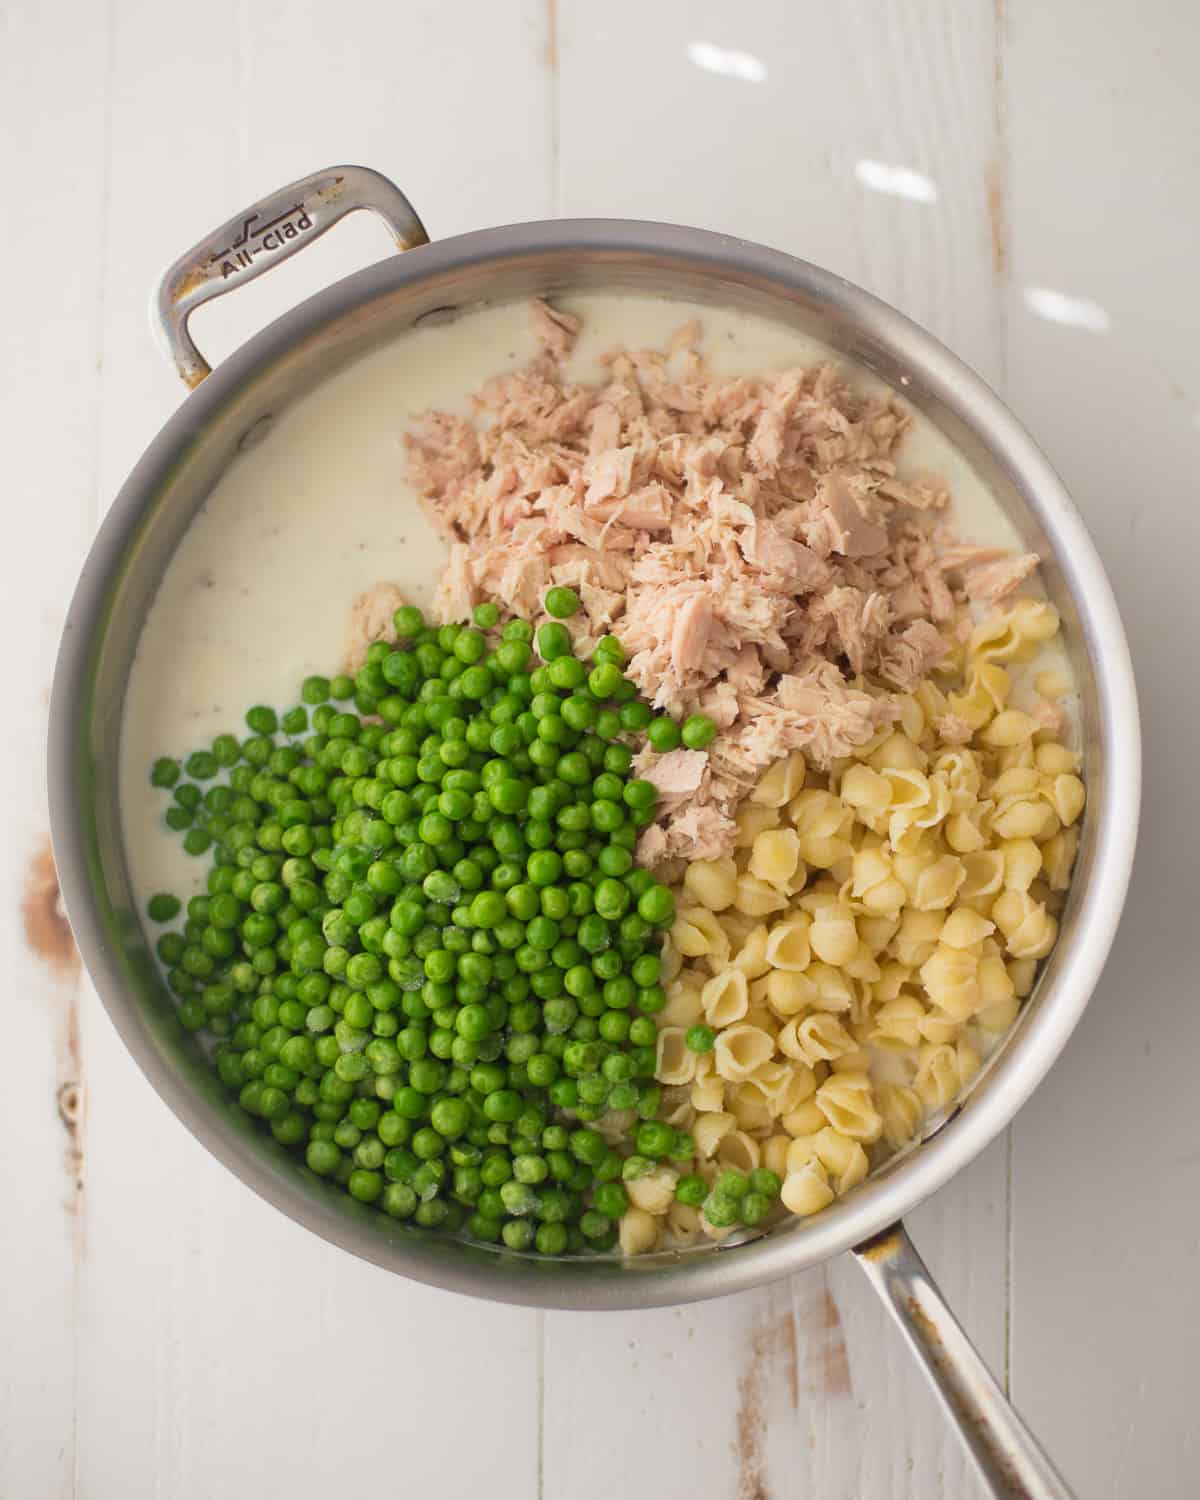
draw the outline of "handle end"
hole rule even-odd
[[[369,168],[338,165],[294,182],[254,204],[201,240],[167,270],[159,283],[152,305],[152,319],[160,341],[184,382],[193,389],[212,371],[188,332],[188,320],[195,307],[269,271],[278,262],[291,257],[349,213],[363,209],[375,211],[387,224],[399,249],[406,250],[429,242],[426,229],[407,198],[390,180]]]

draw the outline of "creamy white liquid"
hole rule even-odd
[[[342,666],[351,603],[377,581],[395,582],[416,604],[429,602],[445,552],[406,481],[402,435],[420,413],[432,407],[467,412],[467,396],[492,375],[525,364],[537,350],[525,302],[476,311],[452,323],[416,329],[340,373],[282,414],[259,443],[237,459],[215,488],[173,557],[148,616],[136,655],[124,713],[121,748],[121,810],[130,871],[140,905],[153,891],[171,890],[185,898],[201,890],[206,861],[189,858],[161,820],[168,798],[148,784],[149,765],[160,755],[184,756],[224,732],[247,734],[242,715],[253,703],[285,708],[298,701],[300,682],[309,673],[333,674]],[[665,348],[671,333],[693,315],[702,322],[707,363],[718,374],[751,374],[838,357],[818,342],[761,319],[680,302],[592,294],[560,300],[563,307],[584,317],[584,330],[569,364],[574,379],[602,379],[597,356],[618,346]],[[970,466],[929,422],[917,415],[901,449],[900,474],[934,470],[948,483],[958,535],[976,542],[1020,549],[1020,539]]]

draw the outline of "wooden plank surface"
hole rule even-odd
[[[1000,286],[994,268],[987,192],[997,148],[995,17],[991,4],[805,6],[803,26],[788,0],[769,0],[734,15],[718,0],[649,9],[633,0],[561,0],[559,11],[560,114],[559,189],[562,212],[679,220],[771,244],[840,271],[926,324],[993,379],[1000,369]],[[914,1380],[905,1354],[851,1263],[798,1276],[791,1283],[694,1308],[623,1320],[593,1317],[581,1342],[577,1317],[547,1316],[547,1494],[614,1500],[640,1481],[661,1491],[750,1497],[813,1493],[826,1497],[971,1497],[980,1493],[930,1396]],[[1001,1141],[913,1220],[913,1232],[985,1356],[1003,1379],[1007,1306],[1007,1145]],[[863,162],[912,174],[899,185],[928,184],[932,201],[867,187],[856,169]],[[620,1437],[593,1418],[609,1391],[638,1390],[642,1399],[622,1401]],[[621,108],[607,107],[619,77]]]
[[[1200,1024],[1190,933],[1197,872],[1200,795],[1189,763],[1200,729],[1194,656],[1200,622],[1195,575],[1200,526],[1195,467],[1200,448],[1200,347],[1194,281],[1200,230],[1200,160],[1196,148],[1197,104],[1192,62],[1200,48],[1200,12],[1161,3],[1140,14],[1115,8],[1101,27],[1081,0],[1054,7],[1020,6],[1011,17],[1009,54],[1013,273],[1009,319],[1009,388],[1013,403],[1059,465],[1109,569],[1134,652],[1145,744],[1143,813],[1137,862],[1126,914],[1102,983],[1069,1049],[1015,1126],[1013,1385],[1017,1400],[1042,1423],[1081,1495],[1111,1500],[1139,1493],[1175,1500],[1197,1495],[1196,1361],[1200,1327],[1200,1142],[1194,1116]],[[1039,116],[1016,105],[1037,98],[1054,101]]]
[[[5,143],[36,133],[37,147],[6,161],[7,209],[1,257],[7,292],[0,330],[0,427],[9,475],[4,502],[11,532],[0,602],[0,630],[9,645],[0,767],[5,789],[3,854],[0,858],[0,944],[5,980],[6,1075],[0,1100],[6,1147],[0,1154],[0,1278],[4,1291],[0,1333],[0,1496],[60,1497],[72,1494],[75,1468],[76,1267],[82,1248],[82,1072],[78,1023],[79,963],[62,913],[49,849],[44,758],[48,690],[67,600],[90,537],[94,504],[105,197],[107,92],[103,85],[109,36],[102,7],[78,16],[75,46],[65,56],[51,51],[52,20],[33,7],[5,7],[0,16],[0,95]]]
[[[7,1232],[0,1234],[0,1495],[207,1499],[251,1492],[365,1494],[398,1472],[409,1489],[599,1500],[652,1489],[710,1500],[971,1500],[981,1493],[928,1394],[849,1261],[738,1298],[634,1317],[546,1315],[477,1304],[408,1285],[325,1247],[266,1207],[205,1155],[149,1091],[86,986],[82,1002],[45,855],[44,698],[63,609],[94,522],[180,394],[145,325],[151,283],[184,246],[256,195],[324,164],[357,160],[392,175],[437,235],[554,213],[628,215],[700,224],[773,244],[839,270],[923,322],[1004,391],[1063,471],[1111,568],[1133,640],[1148,731],[1147,811],[1132,904],[1104,983],[1069,1052],[1016,1126],[912,1219],[913,1233],[957,1313],[1083,1496],[1191,1496],[1199,1182],[1189,1065],[1200,1044],[1185,937],[1200,809],[1189,766],[1198,710],[1167,643],[1194,638],[1200,352],[1190,291],[1200,200],[1192,59],[1200,39],[1195,9],[1155,0],[1133,11],[1021,0],[760,0],[734,10],[713,0],[508,0],[351,0],[332,13],[312,0],[215,0],[202,15],[137,0],[78,5],[0,7],[0,138],[20,142],[2,262],[8,286],[0,392],[20,561],[0,595],[8,640],[17,642],[0,756],[13,795],[0,871],[12,1062],[0,1103],[10,1149],[0,1155]],[[197,316],[196,335],[213,362],[278,312],[386,249],[384,232],[363,215],[269,277]]]
[[[362,1493],[391,1473],[418,1490],[436,1488],[467,1391],[504,1391],[504,1399],[472,1402],[472,1442],[454,1453],[454,1471],[465,1492],[493,1483],[498,1459],[514,1496],[534,1493],[538,1466],[540,1314],[477,1304],[405,1284],[329,1248],[261,1203],[207,1156],[160,1104],[125,1054],[93,995],[88,997],[84,1032],[90,1099],[87,1252],[81,1276],[78,1396],[79,1494],[87,1500],[157,1496],[194,1500],[259,1493]],[[117,0],[113,31],[112,132],[100,494],[106,502],[183,391],[149,335],[145,310],[149,289],[162,269],[202,233],[263,192],[334,161],[365,161],[403,182],[434,233],[454,232],[486,219],[545,215],[549,178],[543,9],[533,2],[478,17],[491,66],[473,79],[471,120],[490,122],[471,149],[453,149],[447,109],[462,62],[458,36],[441,5],[342,5],[332,39],[327,6],[216,0],[180,47],[178,21],[163,34],[163,9],[144,0]],[[388,250],[384,228],[360,214],[269,278],[198,316],[195,333],[212,362],[294,302]],[[436,152],[428,149],[434,120],[450,134]],[[523,168],[505,177],[497,165],[511,160]]]

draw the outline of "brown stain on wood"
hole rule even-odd
[[[735,1445],[738,1467],[737,1500],[771,1500],[767,1471],[766,1444],[769,1413],[773,1404],[779,1416],[779,1394],[785,1390],[791,1418],[799,1411],[801,1388],[801,1359],[811,1366],[814,1359],[818,1379],[812,1380],[813,1368],[806,1369],[805,1385],[828,1397],[849,1394],[849,1369],[838,1311],[821,1272],[819,1295],[811,1306],[801,1305],[798,1318],[792,1287],[768,1290],[765,1308],[750,1335],[747,1362],[737,1382],[738,1397]]]
[[[848,1397],[851,1392],[851,1386],[848,1353],[838,1307],[822,1271],[824,1282],[819,1325],[822,1336],[819,1342],[817,1363],[821,1390],[827,1397]]]
[[[31,863],[27,874],[21,908],[25,938],[32,951],[56,970],[66,975],[73,975],[79,971],[79,956],[62,905],[58,879],[48,838],[45,838]]]
[[[781,1353],[785,1364],[792,1410],[798,1412],[799,1400],[799,1370],[797,1333],[794,1309],[789,1308],[785,1318],[780,1326]]]
[[[556,72],[559,65],[558,21],[558,0],[545,0],[545,15],[546,41],[544,51],[545,66],[552,72]]]
[[[999,284],[1007,278],[1009,262],[1009,243],[1006,158],[1007,146],[1007,110],[1005,68],[1006,0],[993,0],[994,18],[993,36],[994,62],[993,88],[994,102],[995,155],[985,170],[984,181],[994,275]]]
[[[771,1500],[765,1484],[765,1456],[763,1451],[766,1432],[763,1370],[755,1352],[757,1334],[752,1342],[750,1363],[738,1380],[738,1407],[736,1419],[736,1447],[738,1463],[738,1500]]]
[[[56,1108],[66,1136],[64,1165],[68,1181],[67,1211],[77,1219],[83,1183],[83,1095],[77,983],[80,972],[80,958],[63,909],[58,879],[49,840],[46,836],[30,863],[20,907],[26,944],[62,981],[62,989],[53,996],[58,1013],[55,1089]]]
[[[1008,263],[1008,245],[1006,183],[1003,164],[998,160],[993,160],[985,171],[985,186],[994,276],[1001,282],[1007,277]]]
[[[839,1309],[831,1291],[825,1269],[821,1268],[793,1281],[793,1293],[798,1313],[794,1327],[800,1334],[796,1360],[796,1388],[821,1400],[845,1399],[852,1394],[852,1386],[848,1352]]]

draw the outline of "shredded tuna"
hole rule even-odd
[[[900,635],[891,637],[880,652],[879,675],[904,692],[912,691],[929,671],[943,660],[949,649],[949,644],[929,620],[919,619],[910,624]]]
[[[531,324],[534,332],[550,354],[559,359],[566,358],[571,352],[581,327],[581,320],[575,316],[553,307],[541,299],[534,299],[531,304]]]
[[[399,588],[390,582],[381,582],[359,595],[352,605],[348,640],[345,657],[346,669],[351,674],[356,673],[366,660],[368,648],[375,641],[395,642],[397,635],[393,621],[394,612],[407,602]]]
[[[598,383],[577,383],[565,365],[581,327],[578,318],[535,300],[529,316],[542,351],[527,367],[494,377],[473,398],[474,421],[430,412],[406,438],[410,477],[453,547],[437,601],[442,619],[460,619],[484,596],[527,618],[537,618],[549,585],[575,587],[583,607],[570,626],[577,651],[586,652],[604,632],[617,632],[629,655],[627,674],[654,705],[673,714],[708,713],[720,731],[707,752],[680,751],[647,760],[644,772],[661,787],[660,821],[644,832],[638,852],[644,863],[727,854],[734,844],[733,807],[764,766],[783,752],[803,747],[820,765],[850,753],[896,715],[879,685],[909,690],[945,655],[969,599],[1002,598],[1036,567],[1037,558],[953,545],[937,527],[949,497],[936,475],[897,476],[897,452],[909,418],[894,397],[856,393],[831,363],[757,376],[717,377],[704,366],[696,322],[681,327],[666,350],[616,350],[604,357]]]
[[[451,548],[449,560],[443,572],[437,593],[436,606],[441,617],[447,620],[461,620],[468,617],[476,601],[476,591],[473,579],[473,568],[468,548],[464,544],[454,543]]]
[[[969,742],[974,732],[972,726],[962,717],[951,712],[934,719],[934,727],[940,739],[949,744],[965,744]]]
[[[699,750],[678,749],[657,755],[652,749],[646,749],[634,760],[637,776],[651,782],[658,789],[660,811],[668,811],[689,796],[701,789],[709,770],[707,753]]]
[[[665,830],[665,853],[658,858],[685,858],[689,860],[711,860],[720,858],[730,852],[736,835],[736,826],[727,809],[712,803],[692,803],[667,823]],[[642,862],[657,863],[657,858]],[[643,850],[639,841],[639,856]]]
[[[1055,738],[1061,737],[1067,724],[1067,713],[1060,704],[1046,699],[1040,699],[1033,710],[1033,716],[1040,728],[1048,732]]]
[[[960,574],[968,598],[978,601],[995,602],[1009,595],[1032,574],[1039,564],[1039,556],[1033,553],[1013,555],[1001,549],[988,547],[954,546],[942,550],[938,558],[938,566],[945,573]]]

